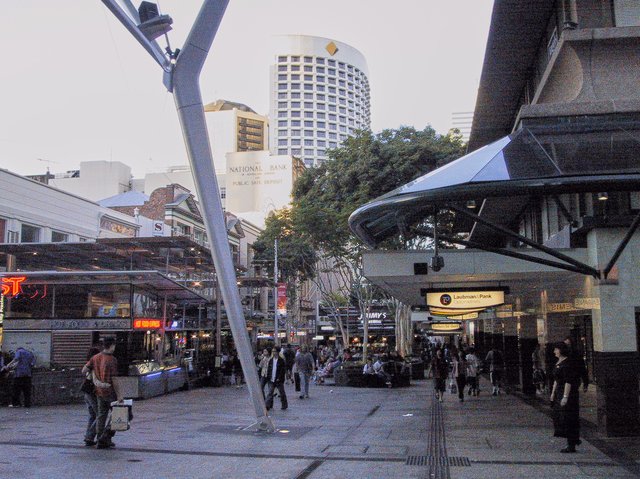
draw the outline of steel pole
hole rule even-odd
[[[278,305],[278,241],[276,238],[274,241],[274,307],[274,345],[278,346],[280,345],[279,330]]]
[[[230,326],[257,419],[256,428],[265,431],[274,431],[274,426],[267,412],[263,395],[260,388],[252,350],[247,330],[236,280],[236,274],[229,245],[226,225],[209,141],[199,83],[199,76],[229,0],[205,0],[184,47],[179,55],[171,77],[171,84],[197,192],[216,270]]]

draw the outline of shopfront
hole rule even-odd
[[[84,364],[89,348],[103,337],[112,336],[117,340],[116,354],[119,364],[119,375],[132,378],[130,387],[136,386],[132,397],[147,397],[177,389],[186,383],[188,373],[194,370],[193,360],[211,335],[213,324],[207,317],[206,298],[155,271],[96,271],[92,272],[49,272],[5,273],[1,274],[4,336],[4,351],[11,351],[22,345],[33,351],[37,359],[37,365],[44,368],[77,368]]]

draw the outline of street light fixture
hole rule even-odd
[[[159,14],[156,7],[146,2],[141,5],[140,11],[136,10],[130,0],[101,0],[163,69],[163,82],[169,92],[173,93],[198,196],[202,210],[204,222],[210,243],[212,256],[233,337],[255,411],[257,421],[253,426],[256,430],[274,432],[275,427],[267,412],[263,395],[259,385],[251,345],[247,331],[232,258],[228,243],[227,230],[207,131],[199,82],[199,76],[227,7],[229,0],[204,0],[198,15],[182,50],[172,51],[169,45],[164,52],[154,39],[170,31],[171,18]]]

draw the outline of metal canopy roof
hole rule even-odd
[[[22,272],[0,273],[0,277],[25,276],[30,283],[39,284],[45,283],[54,284],[130,284],[149,287],[156,291],[160,296],[167,295],[167,301],[185,303],[199,303],[208,302],[208,299],[156,271],[94,271],[90,272],[72,271],[41,271],[37,272]]]
[[[0,244],[0,266],[4,263],[6,255],[16,256],[16,267],[21,270],[35,271],[40,270],[154,270],[170,273],[190,272],[197,273],[212,273],[214,268],[209,250],[185,237],[146,237],[142,238],[111,238],[99,239],[94,242],[66,243],[38,243]]]
[[[570,125],[562,131],[539,130],[535,132],[528,128],[524,128],[425,175],[357,209],[348,220],[352,231],[370,246],[374,246],[389,237],[400,234],[408,227],[419,223],[440,209],[452,204],[489,198],[499,198],[507,202],[532,195],[546,195],[573,192],[626,191],[640,189],[640,164],[637,160],[637,153],[640,148],[640,128],[635,124],[626,129],[605,124],[593,129],[575,130],[575,125]],[[502,218],[504,225],[518,213],[514,210],[509,218]],[[490,214],[490,208],[483,208],[482,214]]]

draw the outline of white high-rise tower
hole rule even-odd
[[[270,146],[272,153],[280,155],[292,155],[302,159],[306,166],[318,165],[326,159],[326,149],[335,148],[357,130],[370,128],[370,95],[367,64],[363,55],[356,49],[346,44],[326,38],[297,35],[284,35],[274,37],[274,63],[271,68],[270,129]]]

